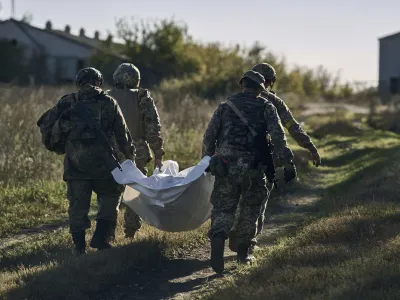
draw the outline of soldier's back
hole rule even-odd
[[[117,110],[116,109],[117,104],[114,99],[106,95],[101,89],[92,87],[93,88],[81,90],[76,94],[71,94],[66,96],[64,101],[71,102],[71,109],[66,117],[66,124],[70,125],[66,148],[66,154],[64,164],[64,179],[86,179],[107,178],[111,175],[104,162],[105,153],[109,149],[105,149],[105,145],[101,144],[97,137],[96,131],[90,128],[86,122],[74,107],[74,103],[81,102],[89,112],[95,122],[105,134],[116,150],[115,135],[113,131],[113,123],[115,119]]]
[[[264,112],[267,102],[266,100],[251,93],[241,92],[229,97],[228,100],[239,110],[243,117],[247,120],[248,126],[245,124],[234,110],[226,103],[222,104],[224,105],[221,118],[222,126],[222,133],[218,143],[218,150],[226,153],[230,152],[234,155],[254,155],[256,150],[255,145],[255,140],[248,127],[249,125],[256,133],[265,133],[267,129],[264,117]]]

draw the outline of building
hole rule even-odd
[[[84,29],[80,29],[79,36],[71,34],[71,28],[67,25],[63,31],[59,30],[54,30],[50,21],[48,21],[43,29],[35,27],[23,22],[11,19],[0,22],[0,40],[6,40],[21,48],[26,62],[37,61],[41,58],[42,65],[36,68],[43,68],[42,73],[43,74],[42,82],[50,84],[73,82],[76,74],[78,70],[88,65],[89,58],[97,52],[103,49],[104,41],[100,39],[100,35],[97,31],[93,37],[86,36]],[[113,51],[112,55],[123,61],[124,57]],[[112,36],[108,36],[107,41],[113,45],[112,40]]]
[[[398,33],[383,37],[379,39],[379,92],[381,100],[383,104],[387,103],[396,96],[396,98],[400,96],[400,31]]]

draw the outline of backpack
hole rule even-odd
[[[65,154],[65,150],[68,134],[68,132],[63,132],[60,127],[60,121],[64,118],[66,114],[71,108],[63,111],[59,118],[55,120],[50,120],[49,115],[53,108],[46,111],[39,119],[37,122],[37,126],[39,127],[42,139],[42,143],[43,143],[46,149],[59,155]]]

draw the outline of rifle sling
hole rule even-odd
[[[249,125],[247,120],[236,106],[229,100],[226,102],[229,107],[238,115],[242,122],[246,125],[250,132],[255,138],[257,136],[257,132]]]

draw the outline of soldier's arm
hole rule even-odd
[[[161,136],[161,127],[159,115],[153,99],[150,97],[150,93],[146,90],[139,90],[139,106],[140,112],[143,117],[145,137],[150,147],[153,152],[156,159],[162,159],[162,157],[165,153],[163,147],[163,139]]]
[[[309,136],[294,118],[290,110],[282,99],[272,94],[272,101],[278,112],[278,114],[282,122],[283,126],[287,129],[289,133],[298,144],[300,146],[308,150],[312,153],[316,153],[317,149],[311,140]]]
[[[276,108],[272,104],[268,103],[267,104],[264,111],[264,116],[266,120],[267,124],[267,129],[271,137],[275,152],[280,161],[284,164],[290,164],[294,158],[292,151],[289,149],[283,127]]]
[[[212,156],[215,152],[217,140],[220,133],[222,127],[221,118],[222,108],[222,104],[220,104],[214,113],[209,123],[205,133],[203,137],[202,150],[202,157],[207,156]]]
[[[121,152],[124,154],[125,158],[130,159],[134,162],[136,151],[135,147],[134,147],[131,135],[127,126],[121,110],[118,104],[115,101],[114,112],[114,118],[112,127],[115,135],[116,141]]]

